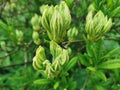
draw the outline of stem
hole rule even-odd
[[[31,66],[32,62],[33,61],[29,61],[27,62],[25,64],[25,62],[17,64],[14,64],[6,66],[0,67],[0,69],[7,68],[11,68],[23,65],[28,64],[26,65],[30,64]]]
[[[85,90],[87,84],[89,79],[90,73],[88,71],[87,76],[83,85],[82,89],[80,90]]]
[[[7,54],[3,56],[0,57],[0,60],[6,60],[4,59],[12,54],[16,53],[18,51],[18,47],[16,50],[8,52],[6,52]]]
[[[27,52],[25,50],[24,55],[24,61],[25,65],[23,66],[27,67],[27,63],[26,65],[27,59]]]

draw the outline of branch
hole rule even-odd
[[[83,85],[82,89],[80,90],[87,90],[85,89],[89,79],[90,73],[88,71],[87,76]]]
[[[6,55],[0,57],[0,60],[5,60],[3,59],[10,55],[18,51],[18,49],[14,50],[16,51],[12,51],[10,52]]]
[[[24,63],[14,64],[6,66],[0,67],[0,69],[6,68],[10,67],[8,68],[12,67],[10,68],[23,65],[28,64],[32,64],[32,61],[28,61],[28,62],[25,63],[24,61]]]

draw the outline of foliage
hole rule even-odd
[[[1,0],[0,3],[0,90],[62,90],[119,90],[120,88],[120,40],[119,42],[120,36],[120,0]]]

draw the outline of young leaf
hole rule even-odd
[[[96,85],[95,87],[96,89],[94,90],[106,90],[103,86],[99,85]]]
[[[98,68],[105,69],[115,69],[120,68],[120,59],[116,59],[114,60],[109,60],[102,63],[98,66]]]
[[[9,29],[8,28],[8,27],[5,23],[0,20],[0,28],[4,29],[5,30]]]
[[[91,64],[89,60],[88,59],[86,53],[85,55],[79,54],[79,59],[81,64],[87,66],[89,66]]]
[[[102,71],[96,71],[96,73],[95,71],[96,75],[104,81],[107,81],[107,79],[105,75]]]
[[[34,83],[34,84],[38,84],[43,85],[51,83],[51,80],[47,79],[37,79],[39,80],[35,80]]]
[[[92,47],[92,43],[88,41],[87,40],[86,48],[88,55],[92,57],[93,56],[93,52],[91,48]]]
[[[110,16],[113,17],[118,13],[119,13],[120,9],[120,6],[116,8],[112,11]]]
[[[97,71],[96,70],[96,68],[94,67],[89,66],[91,67],[87,67],[87,69],[93,72]]]
[[[78,60],[78,59],[77,55],[76,57],[73,57],[68,63],[65,67],[66,72],[67,71],[71,69],[73,67],[74,67]]]
[[[108,58],[109,57],[116,53],[120,48],[118,47],[114,49],[109,52],[100,59],[103,59]]]
[[[107,79],[105,75],[102,71],[98,70],[94,67],[87,67],[88,70],[92,71],[92,73],[93,73],[104,81],[108,80]]]

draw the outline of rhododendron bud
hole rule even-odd
[[[35,31],[33,31],[32,37],[35,44],[38,45],[42,42],[41,41],[39,37],[39,33]]]
[[[105,32],[109,31],[112,26],[112,22],[111,18],[109,19],[108,20],[107,16],[106,16],[101,12],[103,11],[100,11],[96,14],[95,15],[93,18],[93,13],[91,12],[89,12],[86,18],[86,23],[85,30],[86,28],[87,38],[91,41],[96,41],[100,39]]]
[[[59,43],[63,41],[64,41],[64,39],[66,35],[67,30],[69,27],[71,20],[70,12],[69,9],[64,1],[59,4],[61,5],[56,5],[55,7],[51,6],[46,6],[46,7],[43,13],[42,14],[41,22],[43,27],[47,30],[47,33],[51,41],[52,40],[56,42]]]
[[[35,31],[39,31],[40,29],[40,25],[41,17],[36,14],[32,17],[31,21],[31,25],[32,23],[33,28]]]

